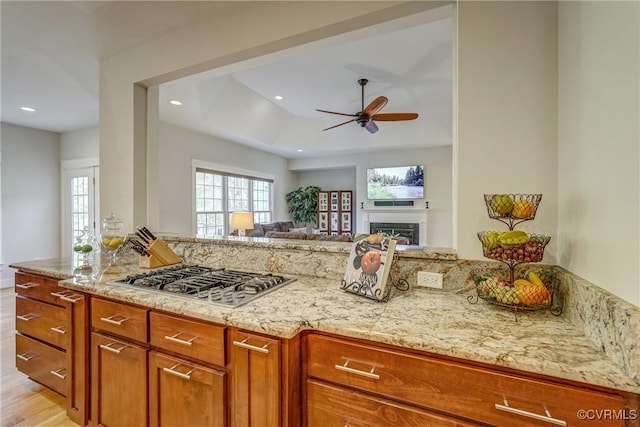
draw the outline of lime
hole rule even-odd
[[[81,247],[81,252],[86,253],[91,252],[93,249],[92,245],[86,244]]]
[[[73,247],[73,250],[76,252],[81,252],[82,250],[82,245],[77,245]]]

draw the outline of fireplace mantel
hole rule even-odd
[[[362,209],[358,210],[358,227],[357,231],[361,233],[369,233],[370,223],[375,222],[419,223],[419,241],[421,246],[428,246],[427,235],[427,210],[413,209],[383,208],[377,208],[375,209]]]

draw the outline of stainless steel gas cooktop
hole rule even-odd
[[[295,279],[272,274],[257,273],[240,271],[221,268],[214,268],[190,265],[180,265],[180,266],[164,268],[140,274],[130,275],[121,279],[108,282],[109,284],[149,290],[165,294],[172,293],[177,296],[210,302],[216,304],[231,307],[236,307],[251,301],[274,290],[278,289],[295,280]]]

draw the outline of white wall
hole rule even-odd
[[[59,257],[60,253],[60,134],[3,123],[1,127],[2,139],[2,176],[1,180],[2,214],[2,264],[16,262]],[[3,284],[11,281],[13,272],[9,269],[3,269]]]
[[[545,252],[544,262],[557,263],[557,183],[558,177],[557,148],[557,2],[520,1],[516,2],[464,1],[458,5],[458,120],[457,163],[457,252],[461,259],[483,259],[481,246],[476,232],[486,230],[505,230],[505,225],[488,218],[483,198],[484,193],[542,193],[543,195],[535,220],[521,224],[518,228],[526,231],[551,235],[552,239]]]
[[[60,156],[62,160],[82,159],[99,158],[99,127],[91,127],[68,132],[61,133],[61,151]]]
[[[640,305],[640,87],[640,2],[560,2],[559,11],[559,201],[559,234],[560,265],[636,305]]]
[[[281,157],[269,154],[235,143],[165,123],[160,123],[159,134],[159,212],[159,224],[158,231],[192,235],[192,179],[191,158],[243,169],[271,174],[275,176],[274,193],[274,220],[284,220],[289,218],[285,197],[286,193],[298,187],[296,174],[287,170],[287,160]]]
[[[362,202],[365,209],[374,209],[373,202],[366,199],[366,168],[377,167],[422,164],[425,168],[425,200],[415,201],[414,208],[394,208],[394,211],[403,212],[425,211],[424,201],[429,201],[429,207],[427,225],[427,242],[421,244],[434,247],[452,247],[452,146],[438,147],[421,149],[372,152],[364,154],[317,158],[293,159],[289,161],[289,169],[298,171],[303,176],[305,170],[329,169],[334,168],[355,167],[355,187],[354,198],[356,214],[356,220],[353,224],[358,224],[357,218]],[[369,230],[357,230],[362,233]]]

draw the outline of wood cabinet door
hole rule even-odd
[[[88,385],[89,373],[88,348],[89,340],[88,296],[73,292],[66,295],[65,299],[66,303],[67,323],[70,334],[66,356],[66,364],[69,368],[67,386],[67,416],[81,426],[87,425],[89,410]]]
[[[231,388],[231,402],[230,425],[234,427],[279,427],[281,423],[280,412],[281,408],[280,365],[280,341],[240,331],[232,330],[230,344]]]
[[[137,426],[143,427],[147,426],[148,417],[147,356],[147,349],[130,343],[118,340],[96,333],[91,333],[91,425],[98,427]]]
[[[220,371],[198,365],[160,353],[152,351],[149,355],[149,416],[150,426],[154,427],[158,426],[225,427],[225,373]]]

